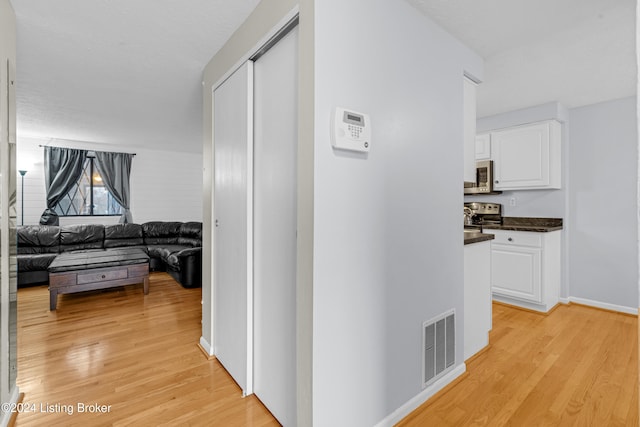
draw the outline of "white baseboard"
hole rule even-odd
[[[634,315],[638,315],[638,308],[622,306],[588,299],[570,296],[572,297],[560,297],[557,301],[563,304],[569,304],[572,302],[578,304],[618,312]],[[521,301],[516,302],[508,298],[493,294],[493,299],[499,302],[503,302],[509,304],[513,304],[533,310],[545,313],[553,307],[548,307],[543,305]]]
[[[466,365],[463,363],[455,368],[407,402],[393,412],[377,423],[375,427],[392,427],[416,409],[430,398],[465,372],[466,372]]]
[[[546,313],[554,307],[556,303],[543,304],[535,303],[515,298],[512,298],[493,293],[491,298],[495,301],[524,308],[542,313]]]
[[[628,307],[597,301],[576,297],[571,297],[567,298],[562,298],[561,301],[564,302],[566,301],[593,307],[614,311],[634,315],[638,315],[638,308],[634,307]]]
[[[204,337],[201,336],[199,343],[203,350],[207,351],[206,352],[209,356],[213,356],[214,354],[214,350],[212,346],[206,341]]]
[[[12,412],[2,412],[2,418],[0,418],[0,426],[4,427],[8,427],[10,419],[13,414]],[[18,402],[19,396],[19,390],[18,386],[15,386],[12,392],[8,402],[2,402],[4,403],[15,404]]]

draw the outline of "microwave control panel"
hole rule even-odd
[[[333,114],[331,124],[331,143],[334,148],[360,152],[369,152],[371,141],[371,124],[369,115],[340,107],[336,107]]]

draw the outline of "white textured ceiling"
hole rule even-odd
[[[201,74],[205,65],[257,5],[257,0],[10,0],[16,13],[18,30],[17,50],[17,128],[20,136],[61,139],[194,152],[202,151],[201,98]]]
[[[18,131],[20,136],[61,139],[195,152],[201,151],[201,72],[208,61],[256,6],[259,0],[11,0],[18,22]],[[635,40],[635,0],[407,0],[485,58],[484,82],[478,87],[478,113],[480,117],[553,101],[572,107],[633,95],[636,89]]]
[[[438,23],[485,59],[484,80],[478,88],[478,116],[482,117],[557,100],[569,108],[635,95],[637,80],[635,46],[636,0],[406,0]]]

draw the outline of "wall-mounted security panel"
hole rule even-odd
[[[361,152],[369,152],[371,144],[371,123],[369,115],[340,107],[336,107],[331,122],[331,143],[334,148],[339,149]]]

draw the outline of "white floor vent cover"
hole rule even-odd
[[[435,318],[423,323],[423,388],[432,383],[454,367],[455,363],[455,310],[451,310]]]

